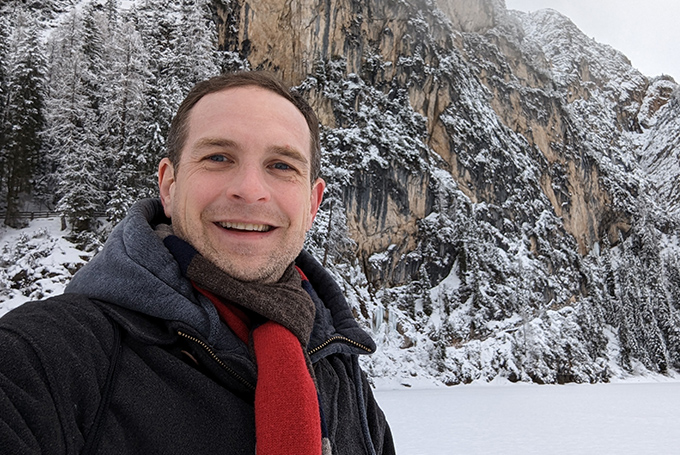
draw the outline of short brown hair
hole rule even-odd
[[[190,111],[200,99],[206,95],[237,87],[252,86],[263,88],[281,96],[293,104],[303,115],[309,128],[310,136],[310,149],[311,153],[310,174],[312,184],[319,177],[321,156],[319,132],[319,120],[311,107],[297,92],[293,91],[280,80],[272,74],[264,71],[242,71],[219,75],[198,83],[193,87],[180,105],[176,114],[172,121],[168,134],[166,145],[168,158],[177,172],[183,148],[188,135]]]

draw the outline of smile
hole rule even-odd
[[[218,222],[217,224],[223,228],[231,230],[247,231],[254,232],[267,232],[271,230],[273,226],[267,225],[244,223]]]

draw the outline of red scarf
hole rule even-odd
[[[250,321],[246,313],[236,306],[222,300],[210,292],[195,285],[199,291],[213,302],[221,318],[244,343],[248,344],[251,336],[257,364],[258,374],[255,396],[256,455],[320,455],[322,451],[322,433],[319,403],[315,384],[309,369],[306,357],[298,338],[281,324],[270,320],[252,329]]]

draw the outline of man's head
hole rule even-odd
[[[298,93],[293,92],[271,73],[255,71],[245,71],[234,73],[228,73],[197,83],[188,94],[179,107],[169,129],[167,141],[167,157],[176,168],[178,167],[182,150],[185,144],[188,131],[188,123],[191,110],[198,101],[206,95],[232,88],[248,86],[256,86],[280,95],[296,107],[305,118],[310,132],[310,147],[312,154],[312,170],[311,177],[313,183],[320,175],[321,150],[320,145],[319,121],[313,109]]]
[[[270,76],[259,73],[242,73],[219,77],[197,84],[180,107],[169,134],[169,156],[159,164],[159,182],[161,198],[166,215],[171,218],[175,233],[191,244],[204,256],[230,275],[244,281],[276,281],[299,253],[322,199],[325,183],[318,176],[318,126],[315,115],[306,103]]]

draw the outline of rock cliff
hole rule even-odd
[[[345,73],[357,75],[367,84],[389,94],[402,90],[408,93],[410,107],[425,119],[427,132],[422,139],[434,152],[445,160],[461,188],[472,201],[498,202],[499,178],[514,178],[518,170],[506,169],[509,175],[481,182],[479,164],[462,163],[455,147],[473,149],[480,145],[472,141],[461,141],[460,134],[441,117],[448,109],[457,108],[461,83],[468,84],[495,114],[493,120],[518,135],[545,158],[540,177],[541,191],[564,222],[565,228],[577,241],[582,255],[605,234],[616,236],[617,231],[629,227],[628,214],[612,212],[609,191],[601,187],[598,167],[589,165],[587,157],[576,156],[581,145],[562,100],[565,95],[570,103],[590,98],[590,91],[604,92],[615,76],[596,62],[614,57],[631,77],[632,86],[606,94],[613,101],[627,99],[629,105],[617,106],[616,124],[628,129],[637,125],[628,108],[631,103],[640,104],[649,83],[617,51],[590,51],[591,43],[565,18],[553,13],[545,20],[528,20],[526,32],[518,19],[507,12],[501,2],[477,1],[448,1],[422,7],[404,2],[247,2],[241,5],[234,1],[218,10],[223,24],[220,46],[238,50],[252,67],[276,70],[295,85],[316,72],[315,65],[341,58],[345,63]],[[372,244],[379,248],[393,243],[391,232],[410,223],[384,211],[374,213],[360,224],[383,226],[385,241]],[[323,124],[329,128],[342,126],[329,99],[316,91],[313,98]],[[555,78],[549,67],[559,49],[546,47],[565,40],[572,43],[567,55],[580,55],[579,62],[566,61]],[[424,218],[426,205],[410,199],[407,205],[415,207],[411,218]],[[369,234],[357,224],[350,230],[357,241]],[[375,186],[380,199],[385,186]],[[376,249],[368,248],[365,252],[370,255]],[[411,190],[416,197],[423,193]],[[373,238],[380,230],[369,233]]]
[[[642,355],[624,339],[619,359],[612,359],[605,331],[621,331],[622,292],[616,290],[617,266],[602,260],[602,250],[616,252],[626,239],[641,236],[650,222],[661,229],[662,236],[673,237],[678,218],[650,216],[657,208],[678,206],[678,88],[671,78],[651,80],[638,72],[620,52],[587,38],[565,17],[550,9],[530,14],[508,11],[501,0],[456,0],[416,1],[356,0],[244,1],[216,2],[220,49],[233,53],[242,66],[276,71],[310,98],[323,123],[324,166],[330,189],[308,246],[327,259],[345,285],[358,313],[388,348],[393,343],[407,348],[385,354],[394,361],[422,348],[438,366],[433,374],[453,383],[496,374],[540,381],[607,379],[609,361],[626,365]],[[551,332],[556,346],[527,346],[531,329]],[[484,342],[496,349],[489,362],[469,360],[482,352]],[[389,369],[378,357],[372,366],[376,374]],[[675,355],[668,337],[665,332],[666,357]],[[664,370],[650,359],[647,368]],[[666,302],[675,316],[677,302]],[[665,362],[678,365],[680,356]]]

